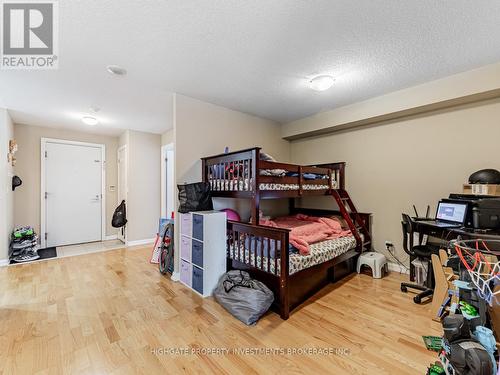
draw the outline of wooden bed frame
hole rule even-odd
[[[203,180],[211,185],[213,197],[252,199],[252,215],[254,223],[227,221],[227,261],[228,269],[245,270],[254,278],[261,281],[271,289],[276,297],[273,307],[280,315],[282,319],[288,319],[290,312],[330,282],[335,282],[354,271],[357,258],[361,252],[371,249],[371,214],[358,213],[345,189],[345,163],[332,163],[315,166],[305,166],[260,160],[260,147],[202,158]],[[289,275],[289,230],[259,225],[260,199],[284,199],[289,199],[291,213],[302,213],[312,216],[326,216],[339,215],[343,217],[356,240],[357,247],[333,259]],[[334,198],[339,207],[338,211],[295,208],[295,199],[306,196],[326,196]],[[283,169],[297,174],[297,177],[284,177],[262,176],[261,170]],[[283,184],[293,186],[293,190],[263,190],[260,184]],[[310,180],[303,177],[307,172],[328,177],[324,179]]]

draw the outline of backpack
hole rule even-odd
[[[112,226],[115,228],[120,228],[125,226],[127,222],[126,215],[126,207],[125,200],[122,200],[122,201],[119,206],[115,209],[112,220]]]

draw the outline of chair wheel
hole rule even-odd
[[[401,292],[406,293],[407,293],[408,289],[407,291],[407,287],[402,285],[401,288]]]
[[[416,296],[413,298],[414,302],[414,303],[419,304],[422,302],[421,298],[420,296]]]

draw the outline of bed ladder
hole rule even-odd
[[[331,194],[336,201],[341,212],[357,242],[361,250],[366,249],[371,249],[371,236],[366,226],[358,212],[351,198],[346,190],[342,189],[334,189]],[[359,233],[363,233],[364,238],[363,242]]]

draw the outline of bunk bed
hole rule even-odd
[[[202,171],[203,181],[210,184],[212,197],[251,199],[252,223],[227,221],[227,261],[228,269],[245,270],[254,278],[263,282],[275,293],[274,309],[279,312],[282,319],[288,319],[290,312],[330,282],[335,282],[354,271],[357,258],[361,252],[371,249],[370,221],[371,215],[358,212],[345,188],[345,163],[333,163],[310,166],[297,165],[266,160],[259,147],[202,158]],[[290,230],[261,225],[260,218],[260,200],[289,198],[290,214],[301,214],[317,217],[340,216],[351,232],[351,236],[311,245],[311,253],[309,257],[291,252],[290,239]],[[296,199],[307,196],[331,196],[339,207],[338,211],[297,208],[295,204]]]

